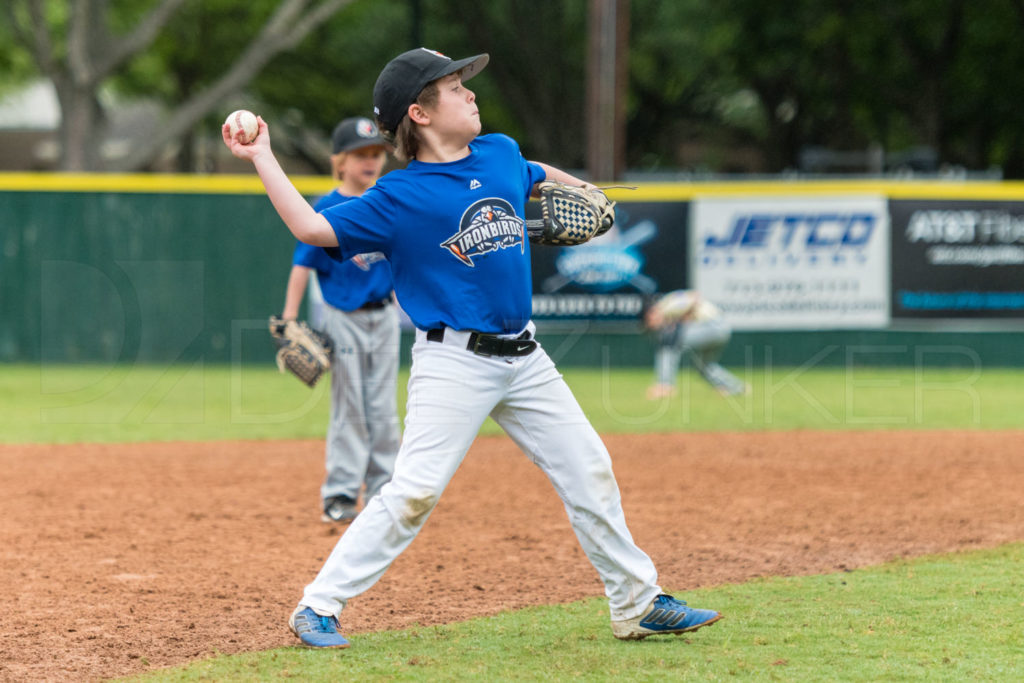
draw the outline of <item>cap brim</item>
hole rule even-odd
[[[459,60],[453,61],[447,64],[430,80],[433,81],[461,70],[463,70],[462,79],[463,82],[467,81],[485,68],[489,61],[489,54],[486,53]]]
[[[391,149],[391,144],[385,138],[378,136],[379,137],[356,140],[344,146],[333,153],[338,154],[351,151],[358,149],[375,146],[380,146],[387,150]]]

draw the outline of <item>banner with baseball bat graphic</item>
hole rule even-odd
[[[583,245],[559,248],[535,245],[531,247],[534,280],[533,317],[539,321],[563,321],[636,322],[646,299],[651,294],[685,287],[687,280],[687,246],[686,242],[687,202],[619,202],[616,209],[616,223],[609,232]],[[538,210],[535,202],[527,207],[527,217]]]

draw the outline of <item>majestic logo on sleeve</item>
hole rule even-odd
[[[501,249],[513,248],[518,245],[520,252],[524,254],[525,230],[525,222],[515,214],[513,207],[505,200],[495,197],[480,200],[471,205],[462,216],[459,232],[440,244],[467,266],[475,267],[473,259]]]

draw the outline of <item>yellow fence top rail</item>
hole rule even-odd
[[[264,194],[263,186],[256,175],[213,174],[209,175],[179,174],[104,174],[82,173],[0,173],[0,191],[41,192],[99,192],[122,193],[197,194]],[[331,190],[335,184],[329,176],[293,176],[292,180],[301,193],[313,195],[325,193]]]
[[[897,199],[1002,200],[1024,200],[1024,181],[892,180],[866,180],[805,180],[639,183],[636,190],[609,189],[608,195],[619,201],[678,201],[704,197],[810,196],[835,195],[879,195]],[[212,174],[130,174],[32,173],[0,173],[0,192],[94,192],[184,194],[263,194],[263,187],[256,175]],[[303,195],[316,195],[328,192],[335,185],[328,176],[292,176],[292,181]]]

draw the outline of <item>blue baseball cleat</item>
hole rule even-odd
[[[306,646],[317,648],[348,648],[351,644],[338,631],[339,624],[337,618],[333,616],[321,616],[310,608],[300,605],[289,619],[289,628],[300,640]]]
[[[647,610],[640,617],[619,621],[611,621],[614,637],[625,640],[637,640],[658,634],[679,634],[696,630],[704,626],[712,624],[722,618],[721,614],[712,610],[697,609],[687,607],[685,601],[678,601],[669,595],[663,594],[656,597]]]

